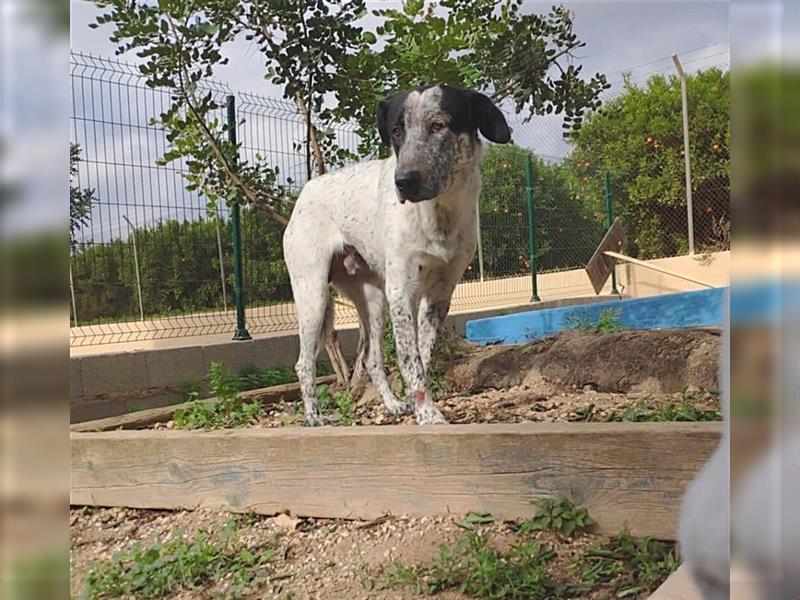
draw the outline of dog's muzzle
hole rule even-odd
[[[423,177],[420,171],[395,172],[395,183],[401,204],[406,201],[415,202],[419,202],[433,198],[436,194],[431,194],[428,190],[424,189],[423,182]]]

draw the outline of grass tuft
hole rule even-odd
[[[620,320],[621,313],[621,309],[606,308],[601,310],[596,321],[592,321],[585,312],[581,315],[574,313],[567,318],[567,324],[568,328],[585,332],[601,334],[610,334],[619,332],[625,329]]]
[[[514,541],[504,553],[493,547],[487,533],[480,531],[480,527],[494,521],[493,517],[486,513],[469,512],[457,525],[468,530],[454,545],[440,544],[438,557],[428,564],[408,565],[397,559],[377,576],[367,576],[362,581],[363,588],[372,591],[401,588],[417,595],[432,595],[451,589],[460,591],[463,595],[480,600],[555,600],[584,598],[599,592],[610,598],[645,598],[677,568],[678,563],[673,545],[648,538],[635,538],[624,532],[597,542],[577,555],[571,569],[579,576],[577,581],[557,572],[551,562],[556,556],[555,552],[536,538],[538,530],[550,530],[569,538],[594,525],[585,508],[574,506],[568,499],[538,500],[539,514],[519,527]]]
[[[355,424],[353,418],[355,410],[356,404],[352,397],[349,389],[345,389],[333,392],[328,385],[322,385],[317,388],[317,396],[319,403],[321,412],[325,415],[335,420],[339,425],[346,426],[350,426]]]
[[[616,590],[615,598],[638,598],[648,594],[662,583],[679,564],[674,547],[670,544],[647,538],[636,538],[624,531],[604,542],[594,544],[585,551],[580,560],[574,566],[581,574],[582,580],[593,585],[602,584],[612,587]]]
[[[268,564],[275,554],[274,549],[266,548],[256,551],[248,549],[238,541],[236,521],[230,521],[220,535],[213,537],[208,531],[201,531],[193,537],[188,537],[179,531],[169,541],[153,543],[147,546],[136,544],[131,549],[118,552],[111,558],[96,563],[83,581],[83,599],[96,600],[125,596],[140,598],[157,598],[183,591],[198,591],[224,581],[224,588],[217,596],[225,598],[236,598],[254,587],[265,577]]]
[[[208,404],[199,400],[195,394],[193,400],[186,407],[177,409],[173,416],[175,427],[179,429],[213,429],[242,427],[253,424],[263,415],[264,407],[260,401],[245,402],[239,397],[240,385],[239,377],[223,367],[219,362],[211,365],[209,375],[210,388],[216,399]]]
[[[718,410],[701,410],[686,400],[682,400],[679,404],[668,403],[655,408],[644,402],[639,402],[633,405],[626,407],[623,411],[616,413],[609,418],[610,421],[635,422],[682,422],[719,421],[723,418]]]

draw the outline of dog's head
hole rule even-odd
[[[445,85],[419,87],[414,90],[400,92],[380,102],[377,109],[378,128],[383,143],[392,147],[397,158],[395,181],[400,201],[418,202],[436,197],[449,188],[459,170],[473,167],[480,147],[477,131],[492,142],[505,143],[510,142],[510,130],[503,115],[488,97],[478,92],[460,89]]]

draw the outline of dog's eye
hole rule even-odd
[[[434,133],[438,132],[442,130],[444,126],[444,124],[440,122],[433,122],[430,127],[431,132],[435,132]]]
[[[394,136],[399,138],[402,132],[401,128],[399,126],[395,126],[392,131],[393,135]]]

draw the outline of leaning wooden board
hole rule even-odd
[[[682,492],[717,444],[721,423],[534,423],[433,426],[408,426],[257,429],[194,432],[158,430],[71,433],[72,457],[71,505],[122,506],[161,509],[206,507],[271,514],[287,511],[299,516],[372,519],[385,514],[430,515],[484,510],[504,519],[526,518],[536,512],[531,503],[536,497],[565,495],[588,509],[603,531],[615,532],[627,526],[632,533],[673,540]]]
[[[121,429],[138,429],[151,426],[156,423],[169,421],[177,409],[189,406],[189,402],[137,411],[122,415],[75,423],[69,426],[71,432],[106,431]],[[274,403],[282,399],[287,401],[299,398],[300,394],[299,383],[293,382],[269,387],[245,391],[238,395],[243,399],[248,400],[257,399],[266,404]],[[336,381],[336,375],[330,375],[317,378],[317,385],[328,384]],[[200,401],[206,405],[214,402],[217,398],[208,398]]]

